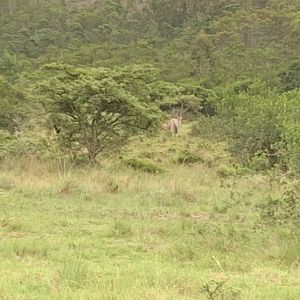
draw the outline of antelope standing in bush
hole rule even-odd
[[[184,111],[183,109],[183,105],[182,103],[180,110],[181,111],[174,116],[176,117],[173,117],[166,123],[162,127],[169,131],[170,131],[172,135],[176,136],[178,134],[182,121],[182,116]],[[187,110],[186,108],[185,112]]]
[[[163,127],[172,133],[172,135],[176,136],[178,133],[180,126],[181,126],[182,116],[177,114],[175,117],[171,118],[168,122],[163,125]]]

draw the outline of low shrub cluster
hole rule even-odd
[[[11,135],[7,133],[7,134],[3,131],[0,135],[0,160],[7,158],[18,158],[34,156],[40,158],[46,158],[51,154],[53,157],[53,153],[50,149],[50,145],[46,138],[42,138],[38,136],[28,135],[23,135],[18,137]]]
[[[154,173],[154,174],[163,172],[163,170],[162,168],[151,161],[149,160],[137,158],[122,158],[122,162],[126,165],[133,168],[133,169],[138,170],[149,173]]]
[[[243,165],[247,166],[257,171],[278,167],[283,170],[291,169],[297,172],[300,172],[300,118],[300,91],[296,89],[290,92],[280,93],[274,89],[269,88],[265,83],[258,81],[245,81],[235,83],[227,87],[218,89],[215,104],[217,116],[209,119],[205,123],[202,119],[194,127],[193,131],[194,135],[203,135],[200,128],[204,124],[203,131],[206,131],[208,126],[212,136],[225,137],[229,142],[229,148],[232,154],[240,159]]]
[[[295,225],[299,225],[300,217],[300,196],[299,189],[293,188],[288,188],[282,195],[281,197],[275,197],[269,196],[263,204],[259,205],[260,213],[262,220],[266,222],[266,223],[283,225],[281,224],[289,224],[291,223]]]
[[[177,162],[181,164],[186,164],[203,163],[204,161],[204,159],[200,156],[199,155],[192,152],[188,150],[183,150],[185,151],[181,151],[177,158]]]

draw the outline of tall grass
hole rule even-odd
[[[291,185],[291,179],[276,175],[230,172],[220,174],[220,166],[225,169],[232,167],[231,159],[220,145],[207,145],[196,140],[189,141],[184,136],[166,141],[161,149],[159,139],[151,141],[150,146],[135,140],[122,156],[144,156],[146,150],[149,160],[165,169],[162,173],[149,173],[142,170],[135,170],[123,164],[122,159],[102,161],[101,167],[78,168],[64,163],[63,168],[31,160],[5,161],[0,171],[0,299],[296,299],[300,297],[299,278],[299,231],[296,224],[286,222],[280,226],[265,219],[262,209],[270,198],[279,199]],[[187,146],[193,155],[202,155],[205,159],[194,163],[180,163],[175,159]],[[206,164],[207,156],[214,164]]]

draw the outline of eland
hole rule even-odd
[[[181,105],[181,107],[180,112],[175,114],[175,117],[174,114],[174,110],[173,113],[173,117],[166,122],[167,123],[163,124],[163,128],[169,131],[170,131],[173,136],[177,136],[178,133],[181,126],[182,120],[182,116],[184,111],[183,109],[183,105]]]

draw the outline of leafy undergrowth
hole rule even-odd
[[[212,168],[224,165],[229,165],[232,163],[232,159],[226,151],[226,145],[223,143],[214,143],[195,138],[189,135],[190,129],[193,123],[189,123],[183,127],[178,136],[174,137],[166,133],[150,138],[145,136],[135,137],[131,139],[131,143],[122,151],[121,159],[126,163],[127,161],[132,162],[134,159],[137,163],[131,165],[136,169],[148,171],[148,168],[144,168],[144,165],[151,165],[153,170],[155,170],[155,165],[158,170],[167,169],[172,170],[179,165],[184,165],[201,164]]]
[[[235,172],[221,173],[220,168],[231,168],[230,160],[222,145],[212,145],[199,140],[187,139],[186,134],[176,138],[164,137],[134,141],[121,156],[147,159],[165,171],[151,173],[127,167],[120,161],[103,162],[102,168],[77,169],[67,168],[48,169],[42,165],[30,163],[22,168],[15,162],[7,162],[0,172],[0,299],[298,299],[300,295],[299,279],[300,275],[299,249],[300,245],[298,224],[291,211],[293,205],[299,205],[297,182],[283,177],[258,174],[242,176]],[[177,161],[190,150],[188,157],[199,155],[201,160]]]

